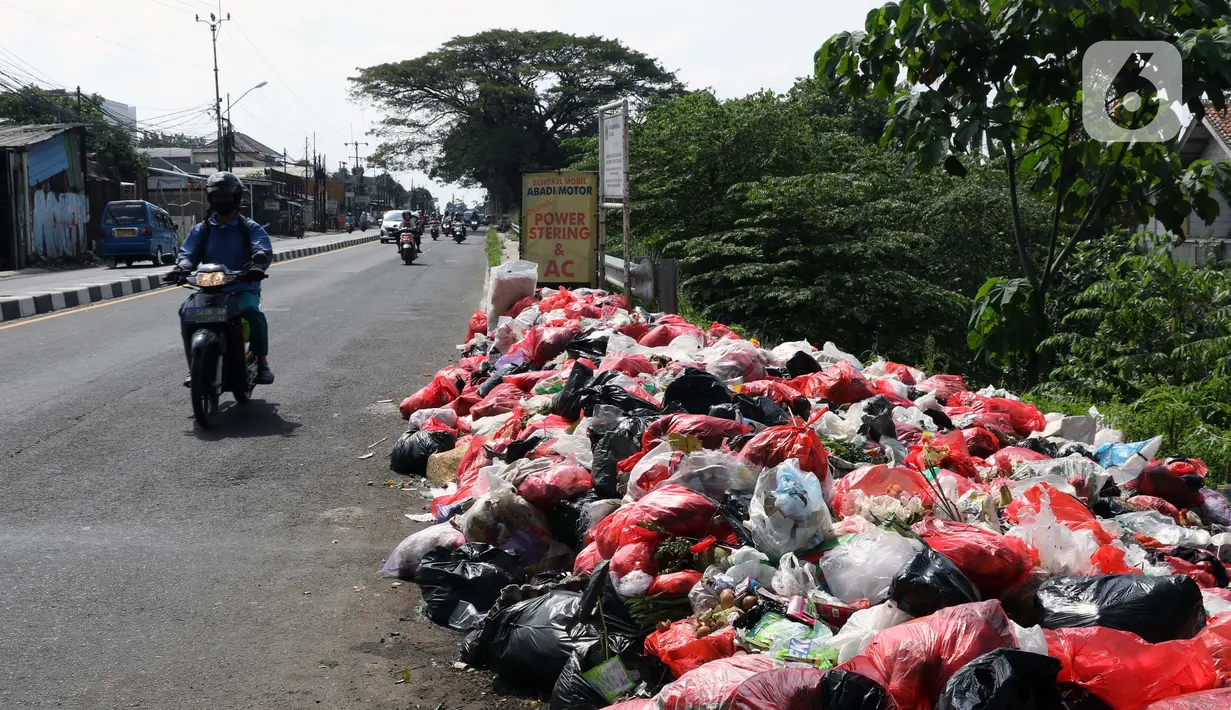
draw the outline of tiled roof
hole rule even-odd
[[[1231,108],[1221,111],[1216,110],[1212,105],[1205,105],[1205,112],[1206,122],[1216,130],[1224,143],[1231,145]]]

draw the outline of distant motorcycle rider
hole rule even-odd
[[[272,247],[268,234],[262,226],[238,213],[244,190],[242,182],[235,174],[223,171],[210,175],[206,183],[207,198],[213,213],[192,229],[181,247],[176,268],[167,278],[171,280],[180,273],[192,271],[202,263],[220,264],[233,271],[248,269],[250,280],[236,282],[225,286],[226,291],[239,293],[240,316],[248,322],[250,347],[258,362],[256,384],[271,385],[275,378],[268,362],[268,322],[261,309],[261,281],[272,258]],[[190,353],[191,329],[182,328],[186,354]]]

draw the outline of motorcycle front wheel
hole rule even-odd
[[[219,354],[212,348],[194,355],[191,371],[191,392],[193,412],[197,423],[204,429],[210,429],[219,406],[219,391],[217,379],[219,378]]]

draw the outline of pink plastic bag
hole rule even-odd
[[[946,403],[954,395],[967,391],[963,378],[957,375],[939,374],[924,379],[917,384],[917,389],[934,395],[940,404]]]
[[[652,374],[657,370],[646,356],[641,354],[615,353],[608,353],[602,360],[599,372],[614,370],[622,372],[633,378],[640,374]]]
[[[512,349],[509,354],[523,353],[527,361],[540,368],[564,352],[572,338],[581,333],[580,328],[574,327],[551,327],[543,325],[534,325]]]
[[[715,660],[691,671],[664,687],[657,697],[655,706],[660,710],[719,710],[728,704],[741,683],[759,673],[773,669],[781,665],[767,656],[757,654],[736,656]]]
[[[517,405],[527,395],[515,385],[503,382],[491,390],[486,397],[471,407],[470,414],[474,419],[478,419],[512,412]]]
[[[704,336],[700,329],[688,324],[678,325],[669,323],[664,325],[659,325],[648,331],[644,336],[639,339],[639,344],[645,347],[663,347],[668,345],[676,338],[682,335],[693,335],[703,342]]]
[[[1062,668],[1056,682],[1071,682],[1082,686],[1116,710],[1135,710],[1155,701],[1217,687],[1219,680],[1210,651],[1200,639],[1179,640],[1150,644],[1131,632],[1099,627],[1044,630],[1049,654],[1062,662]]]
[[[902,710],[931,710],[951,676],[970,661],[996,648],[1017,648],[1017,641],[1011,624],[997,599],[945,608],[932,615],[892,627],[877,633],[864,652],[839,667],[876,678],[883,677],[886,690]]]
[[[1007,477],[1012,475],[1014,464],[1024,461],[1035,461],[1050,460],[1049,456],[1032,450],[1019,447],[1009,447],[1000,450],[993,454],[987,459],[987,463],[995,467],[1000,475]]]
[[[550,510],[563,501],[585,493],[593,489],[593,480],[590,472],[581,466],[563,461],[544,471],[530,473],[517,487],[518,493],[527,501],[543,510]]]

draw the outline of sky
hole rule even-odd
[[[432,51],[449,38],[490,29],[551,30],[612,38],[656,58],[692,89],[710,88],[722,97],[737,97],[763,89],[786,91],[798,77],[811,73],[813,53],[833,33],[861,28],[867,12],[885,0],[766,0],[753,4],[723,0],[624,0],[619,3],[514,2],[491,0],[221,0],[221,10],[233,19],[222,25],[218,46],[221,92],[234,100],[261,80],[269,83],[233,107],[235,129],[300,159],[315,132],[316,152],[326,155],[332,170],[343,160],[353,163],[357,140],[360,157],[374,150],[379,139],[367,134],[380,112],[348,100],[348,80],[361,67],[413,58]],[[214,136],[215,120],[205,113],[215,98],[209,29],[193,17],[219,11],[219,0],[0,0],[0,70],[47,87],[77,88],[137,107],[138,121],[178,132]],[[396,175],[405,186],[426,185],[443,203],[455,194],[473,204],[483,191],[432,183],[424,173],[406,172]]]

